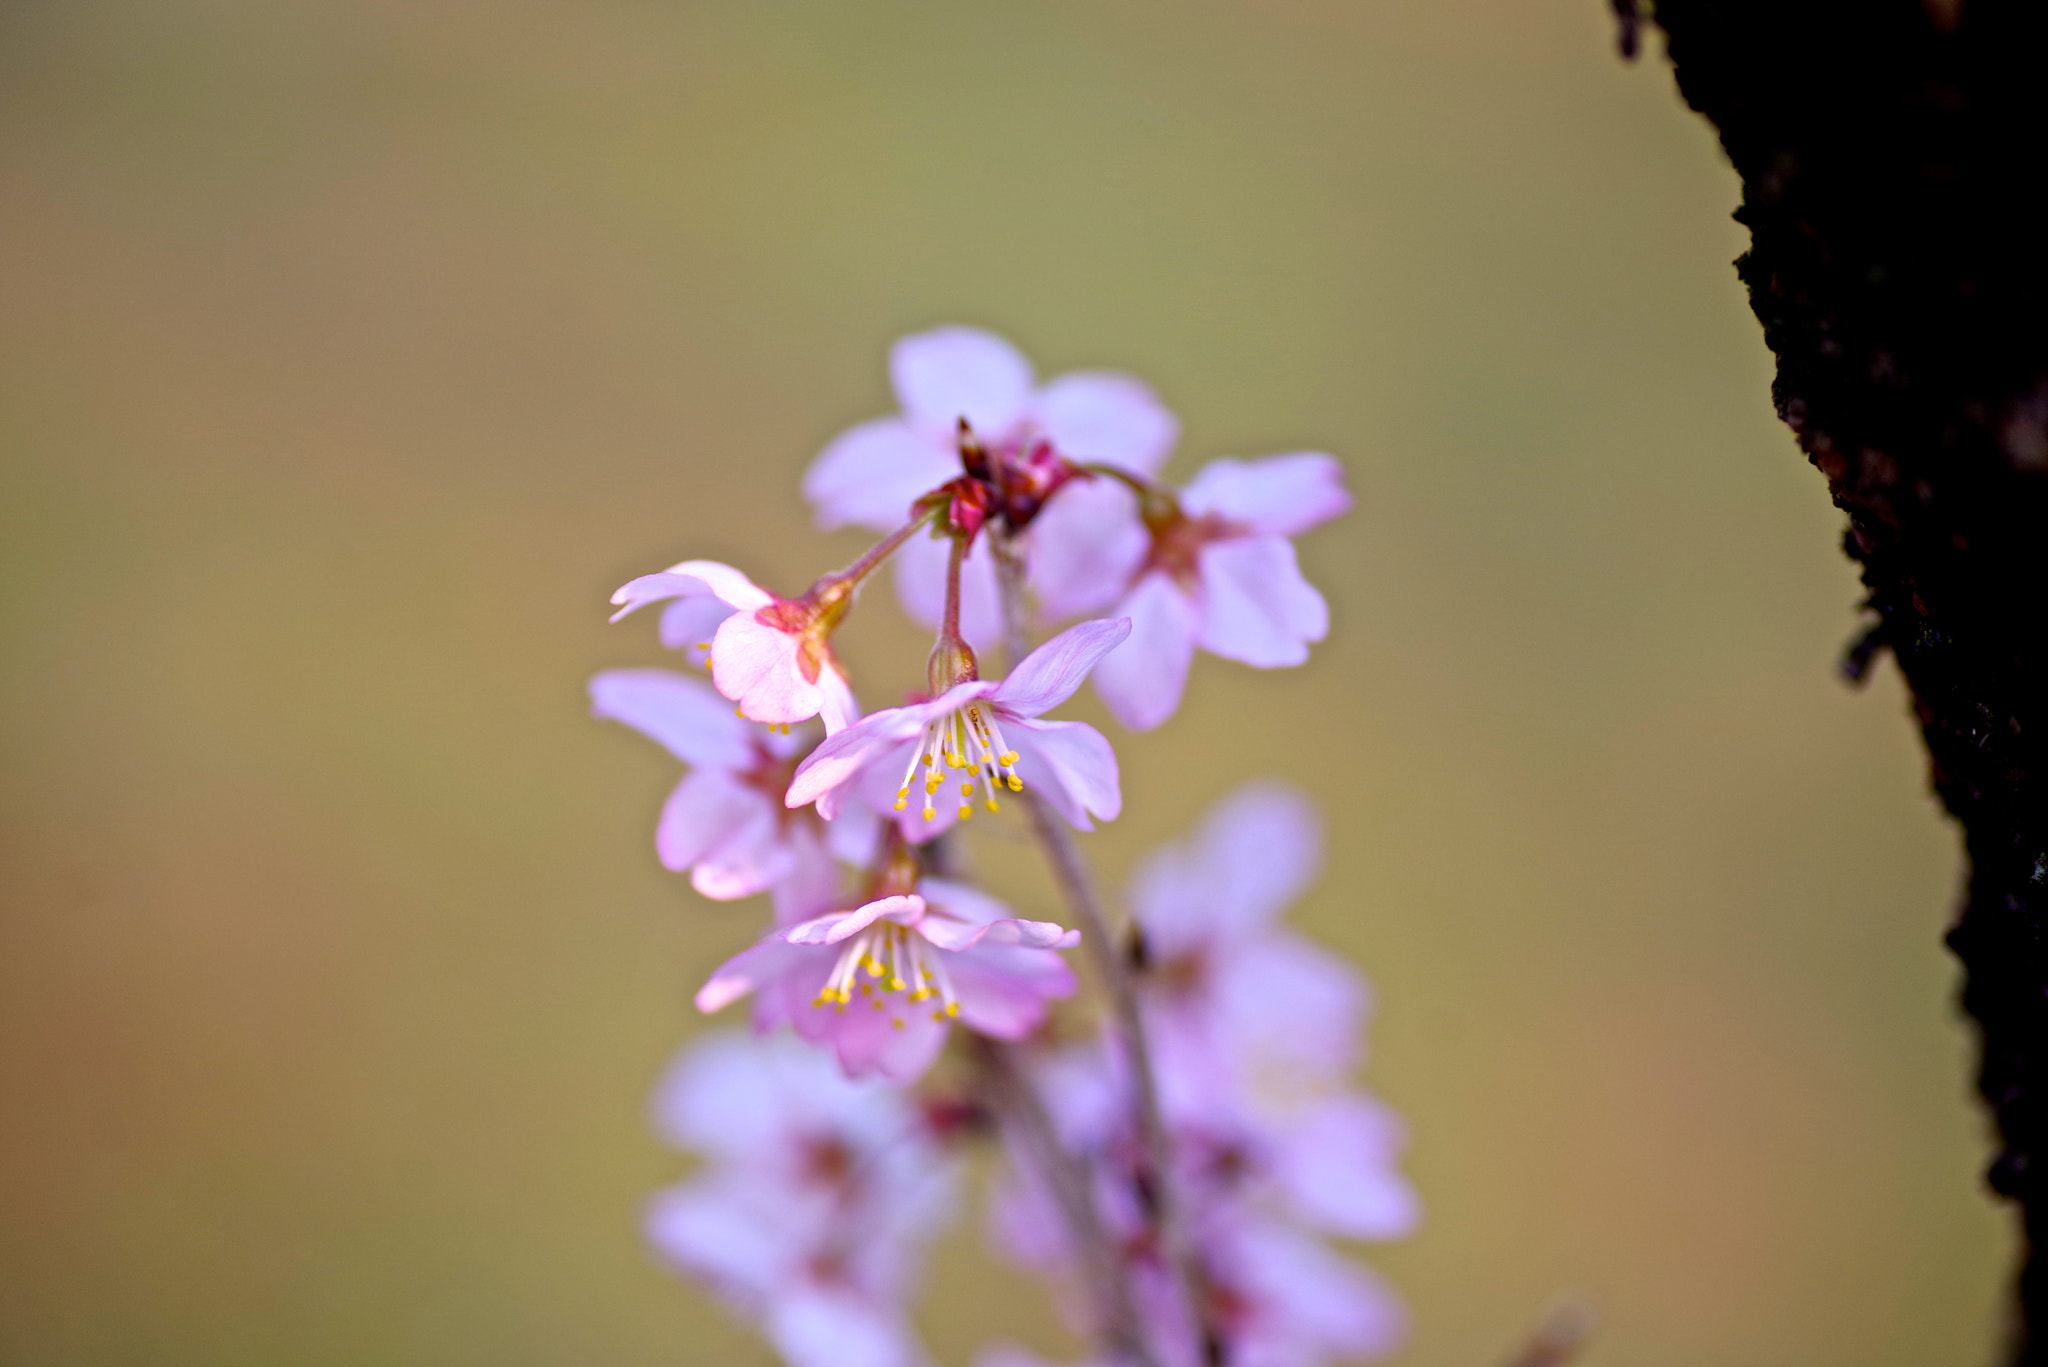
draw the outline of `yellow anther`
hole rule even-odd
[[[931,806],[927,805],[922,809],[922,816],[924,820],[928,822],[935,819],[935,811]]]
[[[942,1024],[946,1022],[948,1018],[944,1011],[935,1011],[933,1014],[934,1021]]]
[[[961,785],[961,792],[963,796],[971,796],[973,792],[973,786],[971,782],[963,782]]]
[[[898,811],[904,811],[907,807],[907,797],[899,797],[894,804],[894,809]]]
[[[901,977],[892,977],[888,985],[889,991],[904,991],[907,985]]]
[[[707,642],[696,643],[697,648],[704,650],[708,652],[711,648],[711,643]]]
[[[999,806],[994,798],[988,798],[985,804],[987,810],[992,813],[999,812]]]
[[[1013,750],[1005,753],[998,758],[998,762],[1004,765],[1012,765],[1016,763],[1019,757],[1017,752]]]
[[[878,1011],[883,1010],[885,1006],[885,1002],[877,997],[872,1003],[873,1008]]]
[[[900,1030],[904,1028],[904,1023],[902,1019],[898,1018],[892,1021],[892,1024],[895,1029]]]
[[[1024,786],[1022,780],[1018,777],[1014,775],[1009,775],[1006,780],[1007,786],[1013,791],[1022,791]]]
[[[963,821],[970,819],[972,810],[970,806],[962,805],[958,810],[958,818]]]
[[[945,1009],[945,1015],[950,1018],[959,1016],[959,1005],[956,1001],[947,1005]]]

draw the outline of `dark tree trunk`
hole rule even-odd
[[[2048,151],[2048,4],[1998,0],[1654,0],[1682,96],[1714,124],[1744,186],[1739,218],[1752,240],[1736,266],[1777,363],[1773,400],[1848,519],[1843,548],[1859,565],[1876,621],[1843,662],[1853,679],[1889,648],[1911,689],[1936,793],[1964,830],[1968,886],[1948,941],[1965,970],[1961,1001],[1981,1033],[1980,1091],[1995,1118],[2000,1148],[1987,1173],[1991,1187],[2017,1204],[2025,1233],[2011,1361],[2048,1365],[2048,1101],[2048,553]],[[1625,54],[1635,45],[1635,5],[1616,0]]]

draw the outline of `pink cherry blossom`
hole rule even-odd
[[[999,790],[1021,791],[1028,778],[1047,804],[1080,830],[1092,829],[1091,818],[1114,819],[1122,807],[1115,754],[1100,733],[1085,724],[1042,720],[1040,715],[1068,699],[1095,665],[1128,635],[1129,622],[1099,620],[1078,624],[1033,651],[1001,683],[973,678],[951,686],[930,702],[879,711],[827,739],[798,768],[784,801],[793,808],[814,802],[828,819],[845,810],[844,793],[870,774],[897,780],[893,806],[906,838],[919,841],[944,830],[948,814],[964,819],[971,813],[977,778],[985,807],[997,811]],[[939,790],[955,772],[961,781],[960,804],[934,802]],[[910,806],[911,789],[922,786],[922,806]]]
[[[958,1166],[914,1107],[897,1090],[849,1081],[827,1060],[794,1039],[718,1034],[695,1042],[679,1056],[655,1095],[655,1125],[670,1142],[707,1160],[694,1180],[658,1195],[646,1214],[647,1237],[666,1262],[705,1284],[760,1328],[791,1367],[921,1367],[929,1361],[905,1313],[925,1246],[949,1215],[958,1187]]]
[[[743,721],[704,683],[665,669],[620,669],[598,673],[589,684],[594,715],[626,724],[655,740],[691,768],[665,802],[656,830],[656,851],[665,868],[690,872],[692,884],[704,896],[725,901],[775,889],[780,897],[790,879],[836,881],[830,851],[852,862],[866,862],[875,848],[876,823],[870,818],[829,824],[790,811],[779,800],[813,737],[781,734]]]
[[[721,966],[695,997],[698,1008],[708,1014],[751,993],[759,993],[757,1029],[787,1019],[805,1040],[832,1048],[849,1077],[876,1075],[900,1083],[916,1080],[937,1056],[953,1020],[991,1038],[1020,1039],[1043,1021],[1047,1001],[1072,995],[1076,980],[1056,951],[1077,945],[1080,934],[1051,923],[1011,918],[1000,902],[963,885],[925,878],[921,891],[879,897],[852,910],[832,911],[778,931]]]
[[[1178,436],[1178,421],[1145,384],[1127,375],[1096,371],[1070,372],[1039,385],[1029,362],[1007,341],[991,333],[966,327],[946,327],[901,338],[892,349],[889,367],[901,414],[862,423],[833,439],[807,472],[803,488],[823,529],[852,524],[886,530],[900,523],[914,499],[960,474],[958,423],[964,418],[997,459],[1021,455],[1042,442],[1070,462],[1115,466],[1148,477],[1164,464]],[[898,553],[897,586],[906,610],[917,620],[936,629],[942,609],[946,548],[943,542],[918,539]],[[988,649],[1002,638],[992,551],[981,541],[968,556],[962,572],[962,634],[978,648]],[[1055,519],[1047,542],[1083,555],[1095,548],[1084,538],[1057,535],[1067,505],[1118,500],[1098,479],[1066,483],[1040,517]],[[1077,575],[1064,554],[1027,555],[1036,588],[1040,574],[1061,594]]]
[[[1290,538],[1343,513],[1351,505],[1340,464],[1323,453],[1300,453],[1247,462],[1220,460],[1207,465],[1177,497],[1149,499],[1141,514],[1133,495],[1123,511],[1126,541],[1133,521],[1141,519],[1148,546],[1135,559],[1134,577],[1114,611],[1133,620],[1131,640],[1103,662],[1094,677],[1096,690],[1119,721],[1140,731],[1161,725],[1177,709],[1195,648],[1261,668],[1299,665],[1328,631],[1328,611],[1321,594],[1302,578]],[[1117,511],[1108,509],[1077,534],[1086,542],[1113,545]],[[1078,589],[1064,601],[1090,607]],[[1099,575],[1079,582],[1102,583]]]
[[[709,663],[717,690],[736,704],[747,719],[772,725],[788,725],[821,715],[828,733],[841,729],[859,715],[844,670],[832,652],[829,638],[850,599],[852,584],[828,579],[798,599],[783,599],[756,585],[740,571],[718,562],[693,560],[630,581],[613,594],[614,622],[650,602],[669,601],[662,624],[665,644],[688,644],[686,633],[716,623],[710,642]],[[708,598],[729,610],[722,613],[705,602]]]

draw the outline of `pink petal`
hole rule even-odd
[[[832,1007],[812,1008],[826,1019],[827,1035],[845,1072],[852,1078],[876,1075],[901,1085],[914,1081],[930,1067],[944,1043],[948,1025],[934,1018],[931,1002],[909,1003],[905,993],[890,993],[877,998],[859,997],[843,1011]]]
[[[1148,386],[1133,377],[1113,372],[1073,372],[1054,379],[1039,392],[1031,407],[1036,426],[1061,455],[1077,462],[1111,464],[1145,476],[1156,473],[1165,463],[1179,434],[1179,422]]]
[[[986,944],[946,961],[947,974],[960,1005],[960,1023],[980,1034],[1001,1039],[1018,1039],[1030,1033],[1045,1019],[1047,1001],[1071,996],[1077,985],[1071,969],[1059,955],[1049,950]]]
[[[1071,697],[1099,661],[1127,639],[1132,631],[1130,618],[1085,621],[1064,631],[1031,652],[1001,684],[990,699],[1002,717],[1036,717]]]
[[[1020,754],[1019,769],[1026,785],[1035,785],[1041,797],[1078,830],[1091,830],[1090,815],[1109,821],[1120,813],[1121,801],[1117,760],[1108,742],[1096,729],[1079,722],[1058,722],[1020,718],[1008,722],[1004,733]]]
[[[753,763],[754,749],[750,729],[716,693],[701,681],[660,669],[618,669],[599,673],[588,683],[594,716],[620,721],[657,741],[685,763],[717,769],[738,769]]]
[[[609,601],[619,609],[608,619],[614,623],[646,604],[682,597],[712,596],[709,587],[700,580],[691,576],[663,572],[637,577],[616,590]]]
[[[1080,933],[1051,922],[1007,918],[976,924],[934,916],[926,916],[916,923],[919,934],[940,948],[954,952],[964,952],[984,943],[1042,949],[1068,949],[1080,943]]]
[[[765,1335],[787,1367],[914,1367],[928,1358],[908,1322],[896,1307],[839,1287],[802,1286],[787,1287],[772,1301],[764,1327]]]
[[[846,679],[835,666],[828,662],[821,669],[818,684],[821,694],[821,705],[818,713],[828,737],[852,725],[860,716],[859,706]]]
[[[871,762],[922,732],[927,722],[922,706],[880,710],[828,737],[797,767],[784,801],[787,807],[796,808],[811,802],[853,780]]]
[[[1280,1151],[1279,1177],[1299,1217],[1319,1228],[1340,1237],[1371,1240],[1401,1238],[1414,1231],[1421,1213],[1415,1192],[1393,1167],[1405,1140],[1403,1125],[1389,1110],[1362,1096],[1350,1095],[1325,1102],[1294,1128]]]
[[[962,473],[950,431],[942,441],[920,432],[897,416],[860,423],[835,437],[805,473],[801,489],[816,511],[816,524],[825,531],[852,523],[882,532],[893,531],[908,519],[912,503],[923,494]]]
[[[1307,889],[1320,871],[1322,859],[1321,821],[1313,805],[1295,789],[1275,782],[1246,784],[1212,808],[1193,837],[1161,850],[1148,860],[1132,883],[1131,903],[1141,917],[1162,923],[1211,922],[1221,933],[1241,937],[1260,932]]]
[[[1095,690],[1117,720],[1133,730],[1152,730],[1172,716],[1180,703],[1194,649],[1197,619],[1193,604],[1164,574],[1147,574],[1117,610],[1132,621],[1131,637],[1098,664],[1092,675]]]
[[[1300,574],[1292,544],[1278,536],[1258,536],[1214,542],[1203,549],[1198,560],[1202,580],[1200,643],[1210,653],[1258,667],[1283,667],[1301,664],[1308,658],[1307,644],[1327,635],[1328,613],[1322,596]]]
[[[1011,344],[992,333],[967,327],[944,327],[900,338],[891,349],[890,368],[893,385],[905,415],[920,432],[949,442],[963,416],[986,441],[1007,437],[1025,413],[1034,381],[1031,365]]]
[[[1136,496],[1128,487],[1108,478],[1070,481],[1057,492],[1028,528],[1027,572],[1042,616],[1048,620],[1101,612],[1123,595],[1142,564],[1151,542],[1139,518]]]
[[[1273,1355],[1271,1362],[1299,1362],[1318,1348],[1317,1357],[1365,1358],[1383,1356],[1398,1347],[1406,1332],[1406,1316],[1398,1299],[1369,1270],[1335,1253],[1321,1242],[1279,1224],[1262,1222],[1247,1226],[1237,1234],[1237,1272],[1261,1305],[1262,1319],[1272,1320],[1292,1350]]]
[[[657,1194],[648,1207],[643,1228],[650,1244],[663,1259],[690,1277],[701,1279],[722,1294],[745,1303],[769,1293],[787,1273],[790,1263],[800,1255],[787,1224],[763,1220],[759,1211],[708,1184],[694,1183]]]
[[[691,560],[669,567],[666,574],[692,577],[702,582],[710,592],[734,608],[751,613],[776,601],[773,595],[758,587],[743,573],[725,563],[702,560]]]
[[[903,924],[915,924],[924,914],[925,902],[915,894],[907,896],[892,896],[871,901],[852,911],[831,913],[791,927],[783,933],[783,938],[791,945],[831,945],[841,943],[881,919],[888,918]]]
[[[738,954],[719,967],[696,995],[693,1003],[700,1012],[710,1014],[747,995],[777,982],[820,957],[817,951],[798,948],[789,944],[779,935],[771,935]]]
[[[760,804],[760,818],[747,824],[697,861],[691,872],[692,888],[711,900],[737,900],[765,891],[796,869],[796,851],[781,836],[779,814],[766,802]]]
[[[823,690],[803,677],[798,665],[799,637],[760,622],[752,612],[737,612],[722,624],[713,640],[712,666],[713,680],[721,694],[739,704],[748,720],[766,723],[793,723],[809,719],[820,711],[825,699]]]
[[[950,543],[917,535],[896,553],[895,585],[898,599],[906,614],[921,625],[936,631],[943,616],[945,576]],[[976,651],[985,654],[999,649],[1004,637],[999,587],[987,537],[980,537],[963,563],[961,578],[961,634]]]
[[[1004,903],[975,886],[932,877],[920,879],[920,891],[930,907],[957,920],[980,924],[1008,918],[1011,911]]]
[[[702,769],[687,775],[665,801],[657,826],[656,850],[665,868],[682,871],[761,820],[761,812],[768,809],[771,822],[774,813],[759,793],[740,784],[720,770]]]
[[[835,856],[839,853],[835,840],[842,824],[853,828],[858,822],[834,822],[826,826],[823,840],[803,821],[789,826],[785,842],[792,854],[791,868],[770,887],[775,926],[783,928],[814,917],[845,903],[839,894],[841,875]],[[868,844],[850,862],[865,864],[873,851],[874,824],[867,825]]]
[[[1181,494],[1182,507],[1193,514],[1213,513],[1243,525],[1256,534],[1294,536],[1346,512],[1352,505],[1341,464],[1324,453],[1300,453],[1263,458],[1252,463],[1226,458],[1207,464]]]
[[[1270,932],[1249,942],[1235,941],[1215,967],[1208,1016],[1219,1043],[1254,1073],[1284,1072],[1303,1084],[1327,1084],[1341,1078],[1357,1063],[1362,1025],[1370,1003],[1370,990],[1353,964],[1290,932]]]
[[[832,857],[853,866],[865,866],[873,860],[880,831],[879,815],[865,804],[849,804],[837,817],[826,823],[824,830],[824,842]]]
[[[708,647],[718,627],[735,609],[714,595],[706,593],[673,598],[664,609],[659,624],[659,638],[662,644],[672,649],[688,650],[701,645]],[[703,652],[699,652],[695,660],[701,664]]]

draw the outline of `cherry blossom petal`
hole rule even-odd
[[[863,820],[860,814],[849,814],[849,818],[825,824],[823,839],[805,822],[790,823],[785,842],[793,855],[790,870],[770,887],[775,926],[783,928],[810,919],[843,902],[839,895],[841,875],[837,859],[864,865],[872,856],[877,825],[871,816]],[[865,841],[844,849],[846,833],[865,837]]]
[[[714,595],[704,593],[673,598],[664,609],[659,622],[659,638],[662,644],[672,649],[691,650],[701,647],[692,658],[702,665],[718,626],[736,610]]]
[[[859,707],[847,681],[834,664],[828,661],[821,669],[818,684],[822,698],[818,714],[828,737],[852,725],[860,716]]]
[[[1002,682],[990,699],[1001,716],[1037,717],[1072,696],[1100,659],[1128,639],[1133,625],[1128,617],[1084,622],[1067,629],[1030,653]]]
[[[1194,836],[1158,851],[1143,865],[1132,886],[1132,904],[1144,918],[1166,922],[1196,919],[1214,923],[1217,932],[1240,937],[1260,931],[1305,892],[1320,872],[1322,861],[1321,820],[1313,805],[1296,789],[1279,783],[1245,784],[1213,807]]]
[[[784,939],[791,945],[832,945],[840,943],[885,917],[903,924],[915,924],[924,913],[925,904],[922,898],[914,894],[906,896],[891,896],[869,902],[854,910],[830,913],[791,927],[782,933]]]
[[[1138,731],[1154,729],[1172,716],[1181,701],[1195,645],[1197,614],[1187,596],[1165,574],[1151,573],[1142,578],[1116,611],[1133,622],[1130,637],[1097,665],[1092,675],[1095,690],[1112,714],[1125,726]]]
[[[1203,468],[1181,494],[1182,506],[1193,515],[1214,514],[1244,526],[1255,534],[1294,536],[1347,512],[1352,504],[1341,463],[1324,453],[1296,453],[1247,462],[1231,459],[1216,460]]]
[[[761,1220],[761,1212],[706,1184],[696,1183],[659,1193],[649,1205],[643,1229],[651,1246],[677,1270],[706,1282],[730,1298],[751,1301],[766,1296],[787,1273],[787,1241],[771,1222]]]
[[[1420,1219],[1420,1205],[1412,1188],[1393,1166],[1405,1141],[1404,1126],[1388,1109],[1362,1096],[1352,1095],[1330,1099],[1298,1122],[1279,1151],[1278,1178],[1300,1218],[1331,1234],[1354,1239],[1377,1240],[1400,1238],[1412,1232]]]
[[[1070,997],[1077,987],[1072,970],[1059,955],[1048,950],[985,944],[947,960],[945,966],[960,1007],[960,1022],[971,1030],[990,1037],[1013,1040],[1029,1035],[1045,1018],[1048,1000]]]
[[[1029,362],[1008,341],[981,329],[953,326],[902,337],[891,348],[890,369],[893,385],[905,416],[923,434],[950,441],[963,416],[986,441],[997,441],[1008,435],[1024,415],[1035,379]]]
[[[812,959],[823,958],[819,978],[821,983],[830,966],[830,954],[820,956],[817,950],[791,945],[779,934],[767,937],[728,960],[717,969],[695,996],[694,1003],[699,1012],[714,1013],[734,1001],[783,979]]]
[[[1030,584],[1042,616],[1049,621],[1103,611],[1126,591],[1147,555],[1151,540],[1139,517],[1136,495],[1120,482],[1101,477],[1075,480],[1060,488],[1029,526],[1027,564]]]
[[[921,625],[936,631],[943,617],[945,577],[950,550],[948,541],[916,535],[896,553],[895,582],[898,599],[906,614]],[[987,536],[978,538],[962,565],[960,618],[961,636],[980,653],[992,651],[1001,645],[1004,635],[999,587]]]
[[[636,577],[616,590],[609,601],[619,609],[608,619],[614,623],[643,606],[680,597],[711,597],[716,600],[709,587],[696,577],[665,572]]]
[[[797,868],[797,853],[781,836],[780,814],[765,800],[756,806],[757,816],[738,829],[697,861],[691,872],[691,884],[698,893],[713,900],[737,900],[765,891]]]
[[[1249,943],[1233,942],[1215,966],[1210,1017],[1215,1044],[1243,1062],[1243,1071],[1268,1076],[1277,1085],[1324,1086],[1344,1076],[1357,1062],[1362,1027],[1370,1004],[1369,988],[1351,963],[1298,936],[1281,932],[1262,935]]]
[[[832,1007],[813,1008],[819,1015],[834,1019],[829,1040],[849,1078],[876,1075],[901,1085],[914,1081],[930,1067],[944,1043],[948,1028],[942,1019],[935,1019],[931,1003],[909,1003],[904,993],[893,993],[871,998],[859,998],[842,1012]]]
[[[950,429],[942,442],[916,430],[899,416],[862,422],[833,439],[805,473],[801,491],[814,507],[816,524],[825,531],[852,523],[882,532],[893,531],[909,518],[911,506],[918,497],[961,473]]]
[[[1278,1340],[1269,1354],[1247,1353],[1244,1360],[1268,1367],[1285,1367],[1311,1357],[1370,1358],[1393,1352],[1406,1335],[1406,1315],[1398,1300],[1375,1275],[1316,1240],[1281,1224],[1251,1221],[1234,1236],[1236,1272],[1268,1320],[1274,1321]]]
[[[651,737],[688,765],[725,769],[743,768],[753,761],[754,749],[750,728],[733,714],[732,706],[701,681],[662,669],[620,669],[601,672],[589,681],[593,715],[623,723]]]
[[[1203,548],[1199,562],[1202,583],[1200,645],[1211,653],[1258,667],[1281,667],[1301,664],[1308,658],[1307,643],[1322,640],[1328,629],[1328,611],[1321,594],[1301,576],[1292,543],[1274,535],[1219,540]]]
[[[931,908],[955,919],[975,924],[984,924],[1009,917],[1012,913],[1006,904],[973,885],[932,877],[920,879],[920,891]]]
[[[685,870],[760,820],[764,808],[772,822],[773,812],[762,795],[719,770],[701,768],[685,777],[665,801],[656,830],[656,852],[665,867],[675,871]]]
[[[788,1367],[920,1367],[928,1360],[904,1315],[867,1297],[834,1287],[806,1287],[776,1297],[764,1325],[766,1336]]]
[[[984,943],[1042,949],[1067,949],[1079,943],[1080,933],[1051,922],[1006,918],[982,924],[974,924],[933,916],[927,916],[917,923],[917,930],[925,938],[942,949],[955,952],[964,952]]]
[[[669,567],[665,574],[689,577],[701,581],[711,593],[737,610],[752,612],[776,602],[775,596],[757,586],[742,572],[726,564],[705,560],[690,560]]]
[[[754,613],[741,611],[732,615],[720,626],[714,638],[711,663],[714,682],[721,694],[739,704],[747,719],[765,723],[796,723],[817,715],[825,701],[824,689],[804,678],[797,659],[801,641],[796,635],[761,622]]]
[[[1151,475],[1164,465],[1179,435],[1179,420],[1163,405],[1150,387],[1131,376],[1110,372],[1070,372],[1049,382],[1031,403],[1031,415],[1039,432],[1050,440],[1061,455],[1077,462],[1115,465],[1142,475]]]
[[[866,804],[849,804],[838,816],[824,825],[824,842],[832,857],[850,865],[865,866],[874,858],[880,827],[879,815]]]
[[[798,767],[783,802],[792,809],[808,804],[852,781],[866,766],[920,734],[928,722],[928,704],[881,710],[826,738]]]
[[[1019,768],[1027,785],[1035,785],[1040,796],[1073,826],[1084,831],[1093,829],[1089,815],[1108,821],[1120,814],[1121,800],[1117,761],[1108,741],[1085,723],[1018,718],[1007,721],[1005,735],[1020,754]]]

